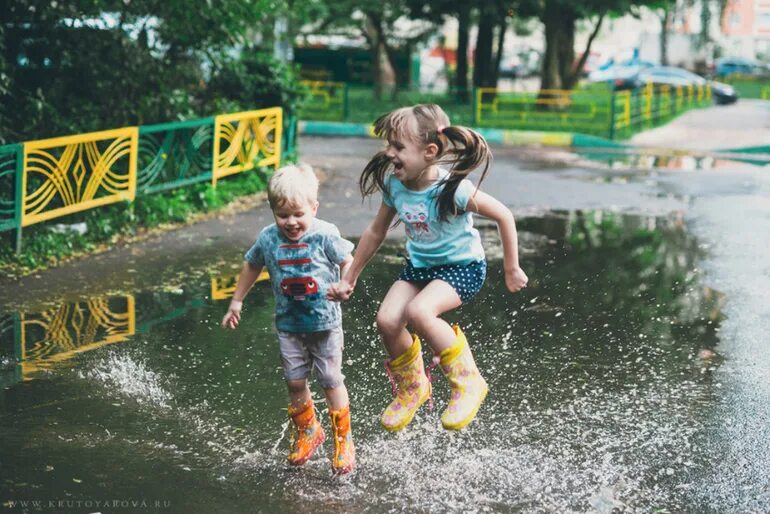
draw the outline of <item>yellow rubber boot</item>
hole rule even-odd
[[[356,461],[355,452],[350,423],[350,414],[349,405],[338,410],[330,410],[331,423],[334,436],[335,448],[332,460],[332,469],[335,474],[345,474],[351,472],[355,467]]]
[[[475,417],[478,410],[488,392],[488,387],[485,380],[481,376],[475,363],[466,339],[459,326],[453,326],[456,337],[452,346],[441,352],[440,357],[440,365],[451,387],[451,394],[448,406],[442,415],[441,420],[445,429],[452,430],[460,430],[470,423]]]
[[[385,365],[390,369],[395,398],[385,409],[381,417],[381,424],[387,431],[397,431],[406,427],[413,419],[419,407],[427,401],[431,394],[431,385],[425,373],[421,349],[420,339],[414,334],[412,347]]]
[[[303,464],[309,460],[317,449],[325,440],[325,434],[320,424],[316,418],[314,406],[311,399],[306,404],[299,408],[295,409],[290,404],[288,412],[294,427],[292,435],[292,441],[290,453],[288,457],[288,462],[292,465],[298,466]]]

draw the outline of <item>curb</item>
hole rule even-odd
[[[567,147],[573,146],[573,141],[576,136],[581,135],[568,132],[549,132],[499,129],[491,128],[474,128],[491,143],[507,146],[518,146],[533,145]],[[303,135],[328,136],[366,137],[374,138],[373,127],[368,124],[312,121],[299,121],[298,126],[298,132]]]

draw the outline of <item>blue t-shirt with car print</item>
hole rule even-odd
[[[255,243],[245,254],[245,260],[257,266],[267,267],[276,304],[275,309],[276,329],[287,332],[314,332],[332,329],[341,325],[341,309],[339,303],[326,299],[326,293],[330,285],[340,280],[340,264],[352,252],[354,245],[349,241],[341,237],[339,230],[331,223],[315,218],[306,233],[297,241],[288,240],[276,225],[272,224],[261,231]]]

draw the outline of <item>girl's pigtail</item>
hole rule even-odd
[[[387,156],[385,151],[380,151],[368,162],[361,175],[359,181],[360,191],[363,197],[372,195],[378,191],[382,191],[387,194],[385,182],[386,173],[391,165],[391,161]]]
[[[366,166],[361,175],[359,181],[359,187],[363,198],[372,195],[378,191],[382,191],[387,193],[386,189],[385,180],[386,174],[391,164],[390,160],[387,156],[385,151],[381,151],[374,155]],[[393,113],[391,112],[380,116],[374,123],[374,133],[376,137],[381,138],[386,137]]]
[[[486,141],[481,134],[469,128],[458,126],[447,126],[440,131],[447,139],[451,146],[440,160],[440,164],[446,164],[450,166],[449,175],[442,182],[442,186],[437,198],[439,219],[446,221],[448,216],[458,214],[458,210],[454,202],[455,194],[462,180],[466,178],[472,171],[483,166],[482,173],[478,183],[477,189],[485,178],[490,165],[491,151]]]

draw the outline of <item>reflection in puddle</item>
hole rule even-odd
[[[770,164],[770,154],[715,153],[713,152],[681,151],[635,148],[584,148],[577,153],[588,160],[602,163],[611,169],[616,170],[636,169],[641,170],[678,170],[683,171],[706,170],[739,166],[743,165],[762,166]]]
[[[449,391],[443,376],[435,379],[436,411],[421,410],[411,428],[395,435],[383,432],[376,421],[390,394],[381,366],[383,354],[373,323],[378,304],[402,266],[397,246],[385,246],[362,277],[355,296],[344,308],[346,375],[351,396],[360,467],[354,476],[341,481],[329,478],[328,446],[301,471],[285,467],[286,394],[272,324],[273,300],[268,283],[257,283],[245,302],[241,327],[231,332],[218,327],[236,278],[230,268],[171,292],[159,287],[119,297],[78,302],[40,313],[13,313],[0,320],[5,390],[0,405],[0,458],[15,479],[0,486],[5,498],[64,497],[136,496],[139,489],[148,497],[171,501],[178,512],[226,511],[249,512],[257,503],[264,512],[521,511],[702,510],[706,479],[717,465],[719,449],[704,450],[698,443],[720,391],[711,371],[720,365],[717,343],[723,297],[700,283],[698,246],[677,217],[659,218],[592,212],[553,212],[546,217],[520,219],[522,265],[532,281],[524,292],[511,296],[504,287],[498,238],[484,237],[490,263],[488,282],[476,299],[448,318],[461,322],[491,387],[488,399],[470,429],[456,434],[442,430],[438,419]],[[48,477],[40,470],[53,467]]]

